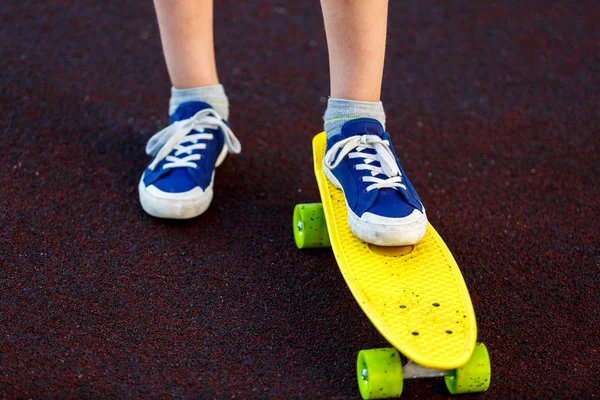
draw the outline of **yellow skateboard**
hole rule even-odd
[[[401,393],[404,379],[423,377],[444,376],[451,394],[486,391],[491,377],[488,351],[482,343],[476,343],[477,331],[474,311],[467,288],[459,268],[451,253],[433,226],[429,225],[424,238],[414,246],[385,247],[368,244],[355,237],[348,226],[346,205],[343,192],[331,184],[323,173],[322,162],[326,146],[325,133],[319,133],[313,140],[314,167],[322,203],[298,204],[294,211],[294,236],[298,248],[323,247],[331,246],[344,279],[356,300],[373,324],[394,348],[364,350],[359,353],[357,361],[357,378],[362,398],[367,399],[398,397]],[[409,360],[403,367],[399,352]]]

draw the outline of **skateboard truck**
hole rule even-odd
[[[456,369],[450,370],[433,369],[422,366],[410,360],[402,367],[400,353],[394,348],[387,348],[364,350],[359,352],[357,360],[357,377],[359,389],[363,399],[382,399],[400,396],[403,388],[403,381],[411,379],[444,377],[447,388],[451,394],[482,392],[487,390],[490,383],[491,371],[488,351],[483,343],[477,343],[471,359],[464,365]]]
[[[419,365],[410,360],[403,366],[403,379],[408,380],[408,379],[429,378],[448,376],[449,372],[448,370],[440,370],[427,368]]]

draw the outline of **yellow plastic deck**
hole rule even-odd
[[[424,238],[412,248],[409,254],[401,255],[411,248],[380,248],[369,245],[354,236],[347,222],[347,211],[343,192],[332,185],[323,173],[322,162],[326,146],[326,138],[323,132],[313,138],[314,167],[323,205],[331,243],[339,267],[354,297],[373,324],[386,339],[392,345],[408,358],[425,367],[446,370],[460,367],[469,360],[476,344],[477,331],[474,311],[467,288],[457,263],[440,236],[430,224]]]

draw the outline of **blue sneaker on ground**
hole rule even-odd
[[[326,153],[323,161],[325,174],[333,185],[343,190],[348,212],[348,223],[353,233],[363,241],[381,246],[397,246],[414,244],[423,238],[428,224],[424,208],[414,188],[404,172],[394,151],[389,134],[385,132],[381,124],[376,119],[362,118],[349,121],[342,126],[341,133],[328,139]]]
[[[177,219],[187,219],[201,215],[209,206],[213,197],[213,184],[215,168],[223,162],[228,152],[237,153],[241,152],[241,145],[224,119],[208,104],[203,102],[194,101],[181,104],[170,117],[170,125],[150,138],[146,146],[146,153],[155,157],[144,172],[138,186],[141,205],[146,212],[154,217]]]

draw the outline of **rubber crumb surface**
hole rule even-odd
[[[214,203],[206,214],[191,221],[161,221],[145,215],[138,203],[137,182],[149,159],[142,151],[148,138],[166,125],[169,87],[151,1],[18,1],[0,4],[0,127],[0,187],[0,398],[187,398],[358,399],[354,368],[357,350],[387,345],[354,302],[329,250],[296,250],[290,226],[295,203],[319,201],[311,163],[311,137],[323,128],[321,117],[329,90],[326,42],[318,2],[251,1],[223,1],[216,4],[216,48],[220,76],[232,103],[231,124],[244,145],[241,155],[229,157],[217,172]],[[427,208],[429,218],[454,253],[468,285],[477,314],[480,340],[486,343],[492,359],[492,385],[486,394],[464,395],[463,399],[578,399],[599,397],[598,274],[600,262],[598,159],[600,21],[596,2],[510,1],[483,2],[391,1],[383,99],[388,117],[387,124],[404,167]],[[443,379],[406,382],[403,399],[447,399]]]

